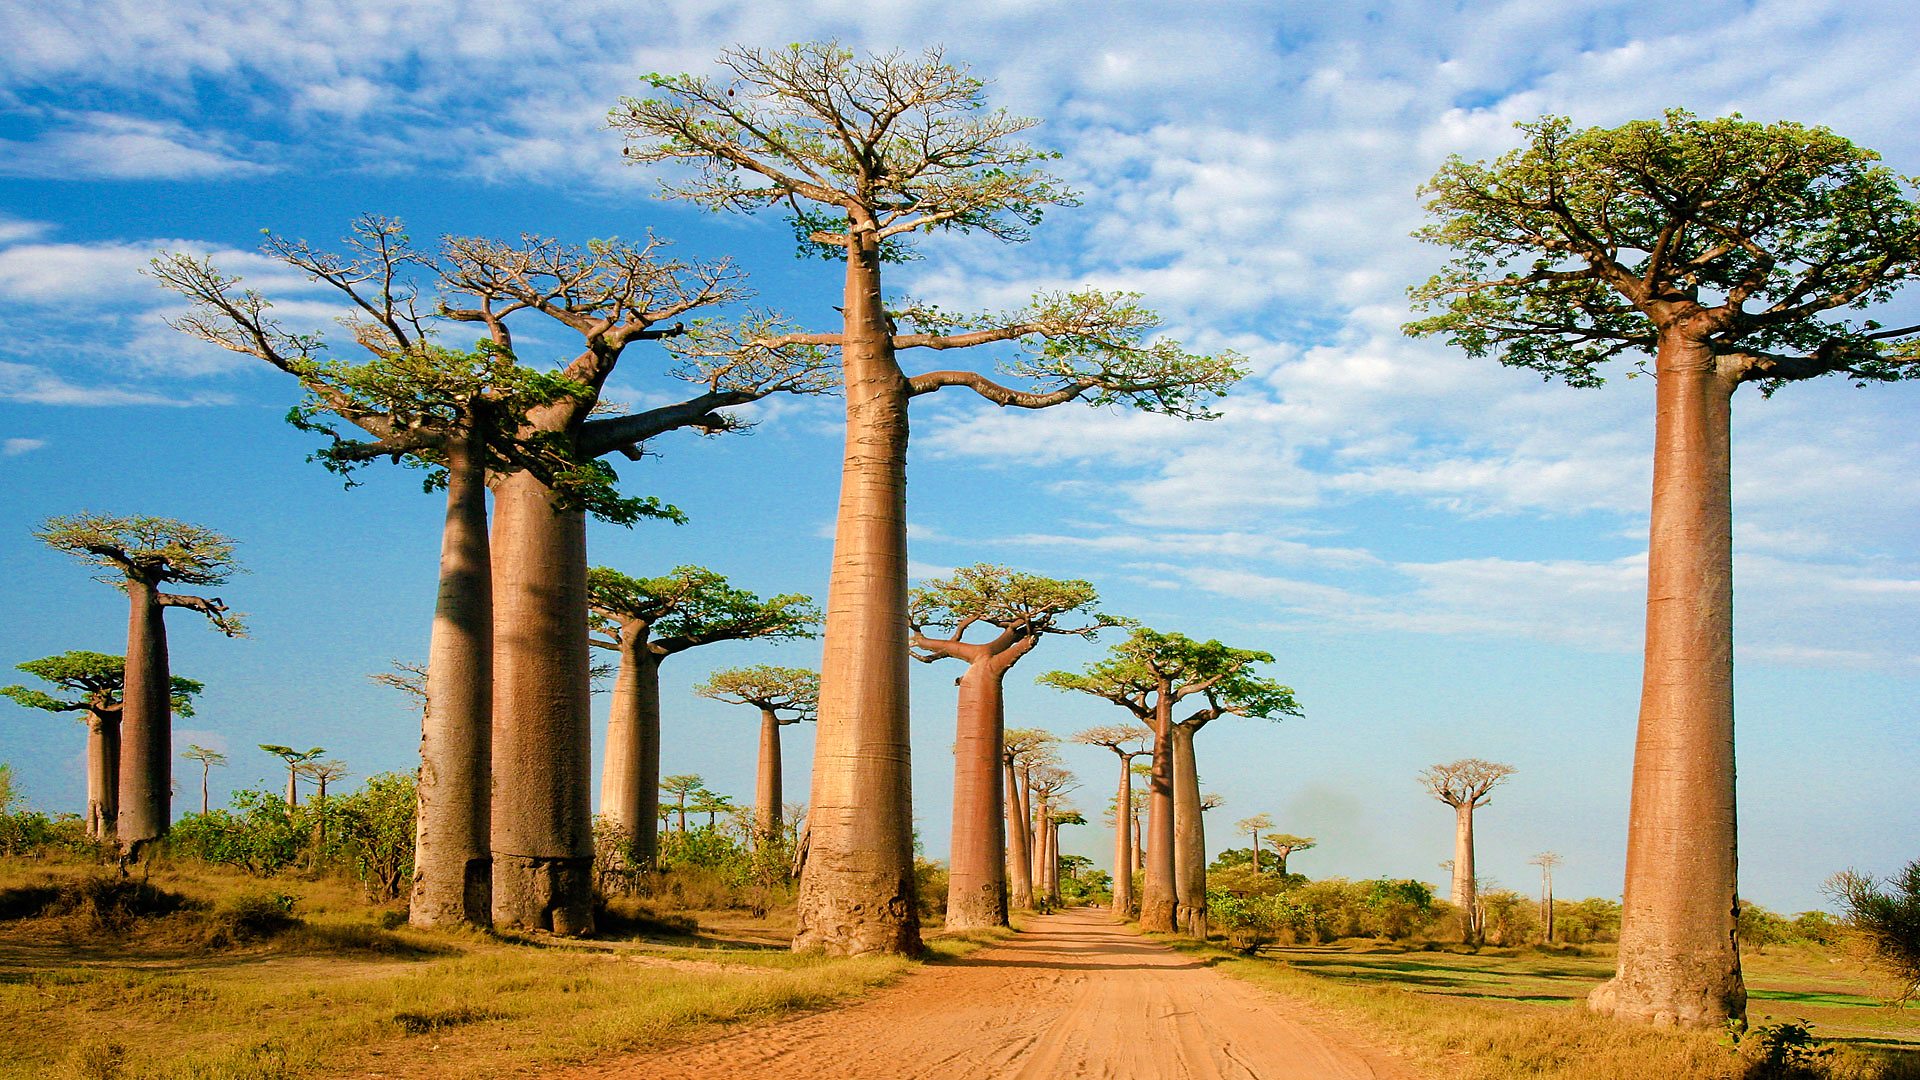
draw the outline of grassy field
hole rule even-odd
[[[1750,1023],[1806,1022],[1828,1050],[1799,1071],[1770,1072],[1756,1063],[1754,1045],[1741,1056],[1720,1033],[1656,1031],[1599,1020],[1578,1007],[1590,989],[1611,974],[1613,958],[1600,952],[1483,949],[1477,953],[1415,950],[1371,943],[1344,943],[1332,946],[1272,947],[1253,960],[1218,954],[1220,968],[1348,1018],[1375,1039],[1456,1080],[1537,1078],[1646,1080],[1758,1080],[1762,1077],[1832,1077],[1841,1080],[1906,1080],[1920,1076],[1920,1008],[1895,1009],[1879,1004],[1876,979],[1839,954],[1807,947],[1773,949],[1745,957]]]
[[[0,1076],[92,1080],[280,1080],[313,1075],[423,1078],[519,1076],[534,1066],[575,1062],[700,1036],[720,1026],[844,999],[892,979],[913,965],[898,959],[829,960],[794,956],[784,949],[785,925],[729,913],[701,915],[696,932],[630,918],[640,935],[579,943],[540,937],[421,934],[397,925],[396,912],[373,909],[342,883],[272,880],[264,887],[293,895],[293,921],[262,934],[237,929],[232,912],[284,906],[247,879],[218,874],[159,871],[152,883],[197,903],[181,911],[106,929],[90,911],[0,921]],[[45,869],[0,859],[0,898],[83,876],[81,868]],[[936,952],[962,952],[969,943],[935,941]]]

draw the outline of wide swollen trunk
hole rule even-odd
[[[1112,893],[1112,910],[1118,917],[1125,918],[1134,909],[1133,882],[1133,862],[1134,858],[1130,808],[1132,800],[1130,757],[1120,754],[1120,776],[1115,806],[1115,851]]]
[[[125,858],[139,859],[153,842],[166,834],[170,821],[171,769],[171,680],[163,612],[156,584],[129,577],[126,583],[130,614],[123,682],[118,803],[119,809],[115,823],[120,851]]]
[[[756,844],[767,844],[777,838],[782,827],[782,770],[781,723],[775,710],[763,707],[756,780]]]
[[[1456,807],[1456,840],[1451,893],[1451,901],[1457,910],[1462,940],[1469,944],[1477,943],[1479,935],[1479,921],[1477,917],[1473,825],[1473,803],[1470,799]]]
[[[946,925],[950,929],[984,929],[1008,925],[1007,854],[1002,776],[1004,709],[1002,681],[1007,667],[998,656],[984,656],[971,663],[959,681],[955,750],[954,794]]]
[[[1669,332],[1660,341],[1644,676],[1636,746],[1617,975],[1594,991],[1589,1000],[1595,1011],[1665,1025],[1714,1027],[1745,1016],[1745,996],[1735,935],[1736,895],[1735,777],[1732,678],[1732,567],[1730,477],[1730,401],[1735,382],[1718,372],[1709,349]]]
[[[1203,941],[1207,936],[1206,865],[1203,814],[1194,748],[1194,729],[1183,723],[1171,727],[1174,773],[1173,813],[1174,819],[1174,872],[1177,924],[1190,936]]]
[[[1025,800],[1020,791],[1017,774],[1011,758],[1004,758],[1005,814],[1007,844],[1006,863],[1009,885],[1009,904],[1012,909],[1027,910],[1033,908],[1033,883],[1031,875],[1031,844]]]
[[[1163,684],[1157,699],[1154,721],[1154,741],[1148,800],[1148,828],[1139,924],[1143,930],[1170,933],[1176,930],[1176,908],[1174,840],[1175,823],[1173,774],[1175,753],[1171,734],[1170,695]]]
[[[905,468],[908,439],[908,384],[894,357],[887,315],[882,304],[878,249],[869,222],[855,224],[848,252],[842,345],[847,421],[842,484],[825,620],[817,737],[811,796],[809,848],[798,893],[794,950],[844,955],[875,953],[914,954],[921,949],[913,876],[908,667]]]
[[[493,721],[493,919],[496,926],[550,930],[559,934],[585,934],[592,929],[589,676],[585,536],[583,513],[562,506],[552,490],[530,473],[510,473],[495,489],[495,520],[492,549],[495,626]]]
[[[660,719],[659,669],[662,658],[647,645],[639,628],[629,627],[622,630],[619,662],[610,707],[600,789],[601,814],[608,820],[620,841],[632,852],[636,867],[651,867],[657,858],[659,813]]]
[[[120,712],[116,709],[88,710],[86,717],[88,732],[87,757],[87,806],[86,835],[91,839],[104,842],[115,839],[118,799],[120,744]]]
[[[450,439],[447,449],[447,496],[436,602],[430,639],[420,751],[414,869],[408,919],[414,927],[491,924],[491,738],[493,678],[493,604],[482,447],[476,435]]]

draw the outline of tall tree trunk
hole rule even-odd
[[[201,816],[206,817],[210,811],[210,799],[209,786],[210,764],[203,764],[203,773],[201,786],[202,800]]]
[[[1006,861],[1009,880],[1009,904],[1012,909],[1027,910],[1033,908],[1033,884],[1031,876],[1031,839],[1028,829],[1027,813],[1012,759],[1003,756],[1004,780],[1006,791],[1005,819],[1007,824],[1007,852]]]
[[[949,882],[945,924],[948,929],[982,929],[1008,925],[1007,841],[1003,803],[1002,773],[1004,717],[1003,679],[1008,666],[1004,654],[983,656],[971,663],[959,681]]]
[[[491,741],[493,677],[493,607],[483,448],[478,432],[469,431],[447,442],[447,495],[437,593],[430,640],[420,752],[414,869],[408,919],[416,927],[491,924]]]
[[[652,867],[658,851],[660,730],[659,668],[663,658],[652,650],[633,627],[622,630],[619,664],[610,708],[601,781],[600,810],[613,824],[620,839],[632,850],[637,868]]]
[[[156,584],[129,577],[125,583],[131,612],[123,680],[117,834],[122,858],[139,859],[153,842],[166,834],[170,821],[171,769],[171,680],[163,612]]]
[[[1038,895],[1045,899],[1045,873],[1047,822],[1050,800],[1044,794],[1033,800],[1029,812],[1029,830],[1035,839],[1031,846],[1031,859],[1030,874]],[[1027,783],[1030,791],[1032,777],[1028,776]]]
[[[120,778],[120,712],[115,709],[88,711],[87,786],[88,808],[86,834],[90,839],[105,842],[115,840]]]
[[[1732,566],[1730,476],[1730,401],[1735,382],[1717,371],[1710,350],[1670,330],[1662,334],[1657,359],[1657,403],[1644,678],[1636,745],[1618,972],[1588,999],[1595,1011],[1665,1025],[1716,1026],[1744,1016],[1746,999],[1735,936],[1737,862],[1732,674]]]
[[[1132,805],[1131,758],[1125,755],[1118,755],[1120,762],[1120,775],[1115,807],[1115,851],[1112,896],[1112,910],[1117,917],[1124,918],[1134,909],[1133,884]]]
[[[1132,852],[1132,865],[1133,875],[1137,878],[1142,878],[1144,874],[1145,858],[1141,817],[1136,811],[1130,814],[1133,841]],[[1138,909],[1138,901],[1136,897],[1134,908]]]
[[[288,776],[286,802],[289,808],[297,807],[297,768],[290,762]]]
[[[493,920],[496,926],[543,929],[570,936],[592,930],[589,671],[587,632],[585,528],[582,512],[562,507],[554,493],[529,472],[514,472],[496,486],[493,561],[495,628],[493,723]]]
[[[1475,864],[1473,828],[1473,799],[1456,806],[1456,839],[1451,896],[1452,902],[1459,911],[1462,939],[1466,944],[1476,944],[1479,939],[1479,921],[1476,908]]]
[[[1206,899],[1206,856],[1203,815],[1194,749],[1194,729],[1184,724],[1174,724],[1171,729],[1174,773],[1174,874],[1178,924],[1188,935],[1204,941],[1208,933]]]
[[[881,953],[912,954],[921,950],[913,874],[908,667],[905,465],[909,434],[907,381],[897,365],[882,300],[878,248],[869,222],[853,222],[847,262],[842,353],[847,419],[842,485],[826,614],[807,859],[800,884],[794,948],[838,955]]]
[[[1543,908],[1544,940],[1546,944],[1552,944],[1554,939],[1554,903],[1550,875],[1544,883]]]
[[[776,710],[763,708],[756,781],[756,845],[768,844],[778,836],[782,827],[782,767],[781,726]]]
[[[1059,848],[1059,823],[1050,817],[1046,824],[1047,839],[1045,876],[1047,883],[1047,893],[1050,905],[1057,909],[1062,903],[1059,880],[1060,853]]]
[[[1154,749],[1149,787],[1148,833],[1140,916],[1142,930],[1171,933],[1176,929],[1174,782],[1175,752],[1172,737],[1170,690],[1163,681],[1157,696],[1154,723]]]

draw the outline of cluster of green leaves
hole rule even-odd
[[[764,665],[717,670],[691,689],[696,695],[718,700],[793,713],[792,718],[782,717],[783,724],[813,719],[817,710],[820,680],[818,673],[809,669]]]
[[[157,516],[84,513],[51,518],[32,534],[45,544],[107,572],[97,578],[107,584],[123,585],[127,573],[137,573],[149,581],[209,586],[227,583],[239,569],[234,560],[234,540],[195,524]]]
[[[1895,979],[1900,989],[1895,998],[1903,1003],[1920,995],[1920,860],[1914,860],[1886,882],[1884,887],[1869,877],[1849,870],[1838,875],[1829,883],[1829,891],[1843,909],[1848,930],[1862,946],[1867,956]]]
[[[1037,681],[1057,689],[1084,692],[1125,705],[1137,713],[1150,712],[1161,680],[1166,680],[1176,696],[1202,695],[1208,703],[1195,717],[1208,719],[1227,714],[1269,719],[1302,715],[1292,689],[1255,673],[1255,665],[1273,662],[1274,657],[1264,651],[1231,648],[1216,640],[1198,641],[1179,633],[1165,633],[1142,627],[1134,629],[1126,641],[1113,645],[1107,658],[1092,663],[1081,673],[1058,671],[1042,674]]]
[[[810,597],[800,594],[782,594],[763,600],[752,592],[732,586],[723,574],[686,564],[661,577],[638,578],[603,567],[591,568],[587,576],[594,629],[616,635],[622,622],[635,620],[645,624],[657,652],[671,652],[717,641],[756,638],[780,640],[813,637],[821,614]]]
[[[229,808],[184,816],[169,833],[168,850],[175,857],[233,866],[255,876],[268,877],[296,868],[343,874],[362,882],[376,901],[397,899],[411,878],[415,838],[414,815],[417,798],[415,777],[404,772],[372,776],[358,790],[289,808],[281,794],[254,790],[235,791]]]
[[[939,629],[957,634],[970,624],[980,621],[1001,628],[1023,627],[1031,633],[1056,632],[1093,637],[1100,628],[1129,625],[1129,620],[1089,610],[1098,602],[1098,593],[1088,581],[1055,579],[982,562],[955,570],[949,577],[927,579],[910,593],[910,622],[918,629]],[[1086,624],[1081,627],[1059,627],[1060,619],[1078,615]]]
[[[57,698],[43,691],[19,685],[0,686],[0,696],[8,697],[21,706],[55,712],[113,708],[119,704],[124,683],[124,656],[81,650],[71,651],[15,665],[18,669],[70,693],[80,695],[78,699]],[[172,710],[177,716],[193,716],[192,698],[204,690],[204,684],[174,675],[171,679]]]
[[[1346,937],[1366,936],[1404,939],[1426,930],[1441,916],[1430,888],[1420,882],[1406,879],[1375,879],[1355,882],[1335,877],[1312,882],[1300,875],[1254,874],[1244,862],[1209,876],[1209,918],[1223,928],[1239,947],[1250,948],[1279,939],[1327,942]]]
[[[1652,352],[1660,321],[1716,308],[1709,341],[1717,353],[1805,354],[1861,383],[1913,377],[1911,328],[1890,333],[1874,322],[1819,317],[1826,311],[1867,308],[1920,273],[1920,206],[1912,197],[1913,182],[1877,164],[1878,156],[1825,129],[1784,122],[1762,125],[1733,116],[1706,120],[1672,109],[1660,120],[1575,131],[1565,117],[1519,124],[1527,143],[1490,164],[1453,157],[1423,189],[1434,221],[1415,235],[1459,253],[1441,273],[1411,291],[1418,308],[1439,313],[1408,325],[1410,334],[1441,334],[1476,357],[1497,352],[1503,362],[1585,387],[1601,384],[1600,366],[1622,352]]]

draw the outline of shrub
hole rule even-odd
[[[1844,909],[1848,931],[1870,962],[1890,975],[1897,982],[1893,1000],[1903,1005],[1920,993],[1920,860],[1915,860],[1887,882],[1886,892],[1870,878],[1849,870],[1833,877],[1827,888]]]

